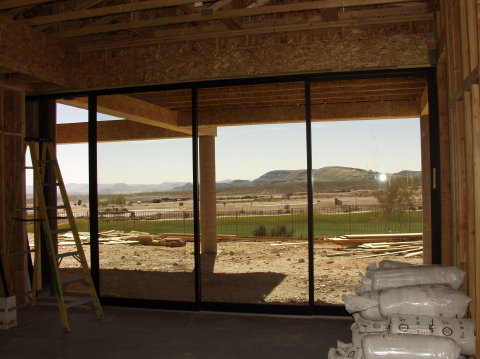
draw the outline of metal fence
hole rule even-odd
[[[322,207],[314,208],[314,228],[316,236],[336,236],[348,234],[383,233],[411,233],[422,232],[422,209],[414,209],[387,213],[379,206],[348,206]],[[252,236],[307,237],[307,208],[288,208],[277,210],[257,210],[217,211],[217,233],[227,235]],[[99,227],[100,231],[110,230],[135,231],[154,233],[193,233],[193,211],[172,211],[151,210],[141,211],[99,212]],[[77,223],[80,231],[88,231],[88,212],[81,213],[76,212]]]

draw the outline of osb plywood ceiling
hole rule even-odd
[[[154,54],[150,58],[174,51],[185,51],[185,45],[192,53],[196,48],[200,52],[213,44],[226,49],[253,48],[274,42],[286,45],[327,41],[334,43],[346,39],[353,41],[365,39],[373,34],[380,36],[404,34],[428,34],[433,28],[434,1],[392,0],[208,0],[201,1],[182,0],[0,0],[0,16],[14,20],[15,25],[22,24],[46,34],[48,39],[52,39],[73,48],[80,58],[79,62],[102,61],[108,70],[108,64],[116,64],[116,59],[131,55],[130,49],[135,48],[138,57]],[[29,74],[0,67],[0,81],[22,84],[28,89],[41,90],[42,81]],[[243,69],[237,74],[230,63],[229,69],[224,63],[215,64],[216,68],[225,66],[225,73],[232,77],[255,72],[242,60]],[[146,74],[137,74],[131,69],[127,70],[132,73],[131,81],[157,82],[170,81],[168,77],[153,76],[146,80]],[[83,76],[77,87],[99,86],[94,79]],[[69,84],[63,78],[48,82],[68,88]],[[314,69],[332,65],[323,59]],[[180,47],[159,48],[167,44],[187,44]],[[200,77],[193,70],[189,78]],[[215,67],[210,71],[215,75]],[[151,49],[157,45],[159,50]],[[269,69],[260,69],[263,73]],[[106,86],[115,86],[109,82]],[[400,46],[399,40],[395,43]]]
[[[404,77],[400,78],[387,78],[368,80],[363,79],[334,81],[313,82],[311,86],[311,100],[313,105],[320,104],[333,104],[390,101],[419,101],[426,86],[425,79],[418,77]],[[305,91],[303,83],[285,83],[279,84],[252,85],[201,89],[198,94],[198,110],[231,109],[239,108],[239,109],[274,106],[295,106],[304,105]],[[170,91],[152,92],[133,94],[129,96],[176,111],[191,111],[191,95],[189,91],[181,90]]]

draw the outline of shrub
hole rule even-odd
[[[258,237],[263,237],[267,236],[267,232],[266,227],[262,224],[258,226],[252,231],[253,236]]]
[[[293,228],[288,229],[286,225],[278,225],[271,229],[270,234],[271,237],[293,237],[295,232]]]

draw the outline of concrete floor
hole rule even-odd
[[[58,314],[55,308],[42,307],[30,308],[19,308],[18,315],[18,326],[9,330],[0,331],[0,355],[1,359],[12,358],[69,358],[87,358],[142,359],[146,358],[225,359],[233,358],[262,359],[326,358],[329,347],[336,345],[336,339],[351,342],[351,333],[349,328],[352,322],[349,318],[332,319],[316,317],[299,317],[228,314],[204,312],[178,312],[142,309],[133,309],[105,307],[105,319],[97,320],[93,313],[79,309],[71,314],[70,321],[72,329],[70,333],[63,333],[59,323]]]

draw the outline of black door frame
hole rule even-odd
[[[224,80],[217,80],[174,84],[139,86],[111,89],[51,94],[26,97],[29,100],[55,99],[84,96],[88,96],[88,133],[90,208],[91,266],[92,276],[98,292],[100,294],[100,266],[98,236],[98,197],[97,174],[97,96],[105,95],[185,89],[191,89],[192,123],[192,161],[193,183],[194,221],[195,300],[191,302],[123,298],[100,296],[103,305],[186,310],[202,310],[255,313],[309,315],[325,315],[340,316],[349,315],[342,305],[315,305],[314,296],[314,266],[313,245],[314,241],[312,155],[311,126],[311,83],[325,81],[413,76],[424,77],[428,86],[430,144],[430,160],[431,170],[436,172],[436,185],[432,187],[431,200],[432,252],[434,263],[441,263],[441,234],[440,219],[441,213],[440,180],[439,175],[440,171],[438,109],[436,74],[436,68],[413,68],[411,69],[386,70],[308,74]],[[305,114],[306,132],[308,220],[308,262],[309,284],[308,305],[286,305],[210,302],[202,301],[200,241],[199,204],[198,99],[198,90],[205,88],[246,85],[281,83],[288,82],[305,82]]]

